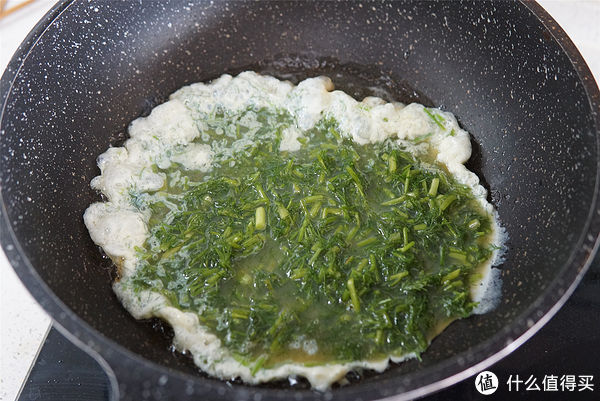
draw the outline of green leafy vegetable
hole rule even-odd
[[[216,113],[203,119],[204,139],[215,151],[215,168],[209,173],[190,172],[184,179],[175,180],[162,192],[151,194],[132,194],[132,206],[151,211],[150,234],[144,248],[139,250],[139,265],[129,284],[136,290],[159,290],[175,307],[196,313],[203,324],[212,331],[233,354],[254,372],[287,361],[309,364],[363,360],[423,351],[442,323],[471,314],[474,304],[469,297],[469,285],[477,266],[489,258],[493,248],[489,245],[490,217],[480,210],[469,189],[456,183],[442,168],[423,164],[391,142],[362,146],[341,137],[335,120],[324,119],[301,137],[301,149],[295,152],[279,151],[283,131],[294,123],[290,115],[282,111],[250,109],[238,114]],[[175,167],[165,171],[170,176],[184,174]],[[309,341],[316,343],[318,352],[303,345]]]

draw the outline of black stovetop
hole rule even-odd
[[[573,295],[552,320],[548,323],[532,338],[508,356],[486,370],[497,374],[499,381],[498,389],[494,394],[486,396],[478,393],[475,387],[475,376],[423,399],[427,401],[458,400],[498,400],[513,399],[536,400],[600,400],[600,252]],[[110,386],[106,375],[95,361],[61,335],[56,329],[52,327],[23,388],[18,401],[42,400],[47,401],[103,401],[109,399]],[[592,375],[591,383],[593,390],[579,391],[584,387],[580,382],[583,375]],[[544,391],[544,376],[548,387],[552,387],[551,381],[558,380],[558,392]],[[575,380],[575,386],[560,388],[560,381],[564,375],[566,381]],[[507,382],[510,377],[513,381],[513,390],[509,392]],[[519,391],[515,391],[515,378],[524,382],[519,384]],[[536,385],[541,389],[536,391]]]

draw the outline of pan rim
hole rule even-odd
[[[430,370],[438,370],[437,379],[430,383],[392,397],[396,401],[422,396],[449,386],[470,376],[503,358],[534,335],[563,305],[577,286],[587,270],[600,246],[600,213],[598,209],[600,182],[600,93],[590,70],[575,46],[555,20],[538,4],[531,0],[519,1],[541,22],[568,57],[577,73],[587,95],[591,110],[595,112],[597,164],[594,192],[586,224],[569,258],[560,269],[561,274],[551,282],[543,293],[509,325],[468,352],[469,356],[477,363],[466,369],[457,363],[457,359],[467,352],[455,355],[440,363],[455,373],[450,376],[439,374],[439,364],[406,375],[418,382],[426,375],[432,376]],[[50,315],[63,334],[102,360],[126,357],[144,365],[162,374],[178,376],[185,380],[203,381],[202,385],[215,389],[225,383],[214,379],[207,379],[171,369],[147,359],[105,336],[77,315],[60,300],[41,279],[23,251],[11,227],[0,185],[0,239],[4,250],[12,266],[29,291]],[[1,80],[0,89],[0,127],[13,82],[27,57],[54,21],[73,4],[74,0],[63,0],[55,5],[32,30],[12,58]],[[370,390],[379,395],[374,386],[382,387],[385,380],[347,387],[355,391],[360,387],[367,395]],[[270,393],[284,391],[245,386],[233,386],[239,390]],[[118,398],[118,387],[114,373],[108,373],[114,393]],[[115,351],[111,358],[97,355],[105,353],[107,348]],[[312,398],[314,393],[306,389],[297,392]],[[342,394],[345,390],[341,388],[335,392]],[[102,367],[110,366],[105,362]]]

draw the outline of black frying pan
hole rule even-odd
[[[306,399],[318,398],[344,400],[386,397],[401,394],[398,399],[423,395],[469,376],[496,361],[533,335],[563,304],[583,274],[599,241],[600,221],[598,202],[600,95],[587,66],[559,26],[534,2],[415,2],[367,3],[307,2],[217,3],[177,1],[111,2],[63,1],[51,10],[24,41],[2,78],[0,157],[2,243],[11,263],[30,291],[71,338],[81,342],[103,362],[114,385],[113,396],[128,399]],[[510,236],[508,257],[502,268],[503,288],[502,303],[494,312],[455,322],[435,340],[421,361],[407,361],[378,375],[366,374],[354,383],[322,395],[301,384],[292,389],[283,382],[255,387],[208,378],[195,368],[189,357],[171,352],[168,328],[156,329],[157,322],[136,322],[120,305],[110,289],[112,267],[89,239],[81,214],[99,196],[89,188],[90,179],[98,174],[94,159],[110,145],[122,144],[128,123],[157,105],[180,86],[251,68],[294,80],[321,74],[330,75],[338,87],[359,97],[372,93],[374,85],[400,101],[416,101],[450,110],[473,136],[474,155],[469,165],[483,180]]]

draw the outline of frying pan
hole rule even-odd
[[[533,2],[264,2],[144,1],[140,2],[62,1],[43,18],[20,47],[2,78],[0,160],[2,246],[18,275],[63,332],[98,359],[113,382],[112,399],[138,400],[143,399],[353,400],[392,397],[403,399],[421,396],[468,377],[506,355],[535,333],[563,304],[583,275],[598,245],[600,214],[598,206],[600,95],[586,64],[559,26]],[[89,182],[98,172],[94,159],[109,146],[123,143],[128,123],[167,99],[168,94],[185,84],[212,79],[225,72],[234,74],[249,68],[293,80],[323,74],[331,76],[338,87],[358,97],[374,94],[407,102],[417,101],[453,112],[472,135],[474,154],[469,166],[480,175],[510,237],[502,272],[502,302],[493,312],[454,322],[419,359],[395,365],[383,373],[348,377],[352,383],[324,393],[312,392],[302,380],[296,387],[283,382],[253,387],[209,378],[196,369],[188,356],[170,351],[170,330],[155,321],[137,322],[121,307],[110,288],[114,268],[91,241],[81,220],[84,209],[100,197],[89,188]]]

